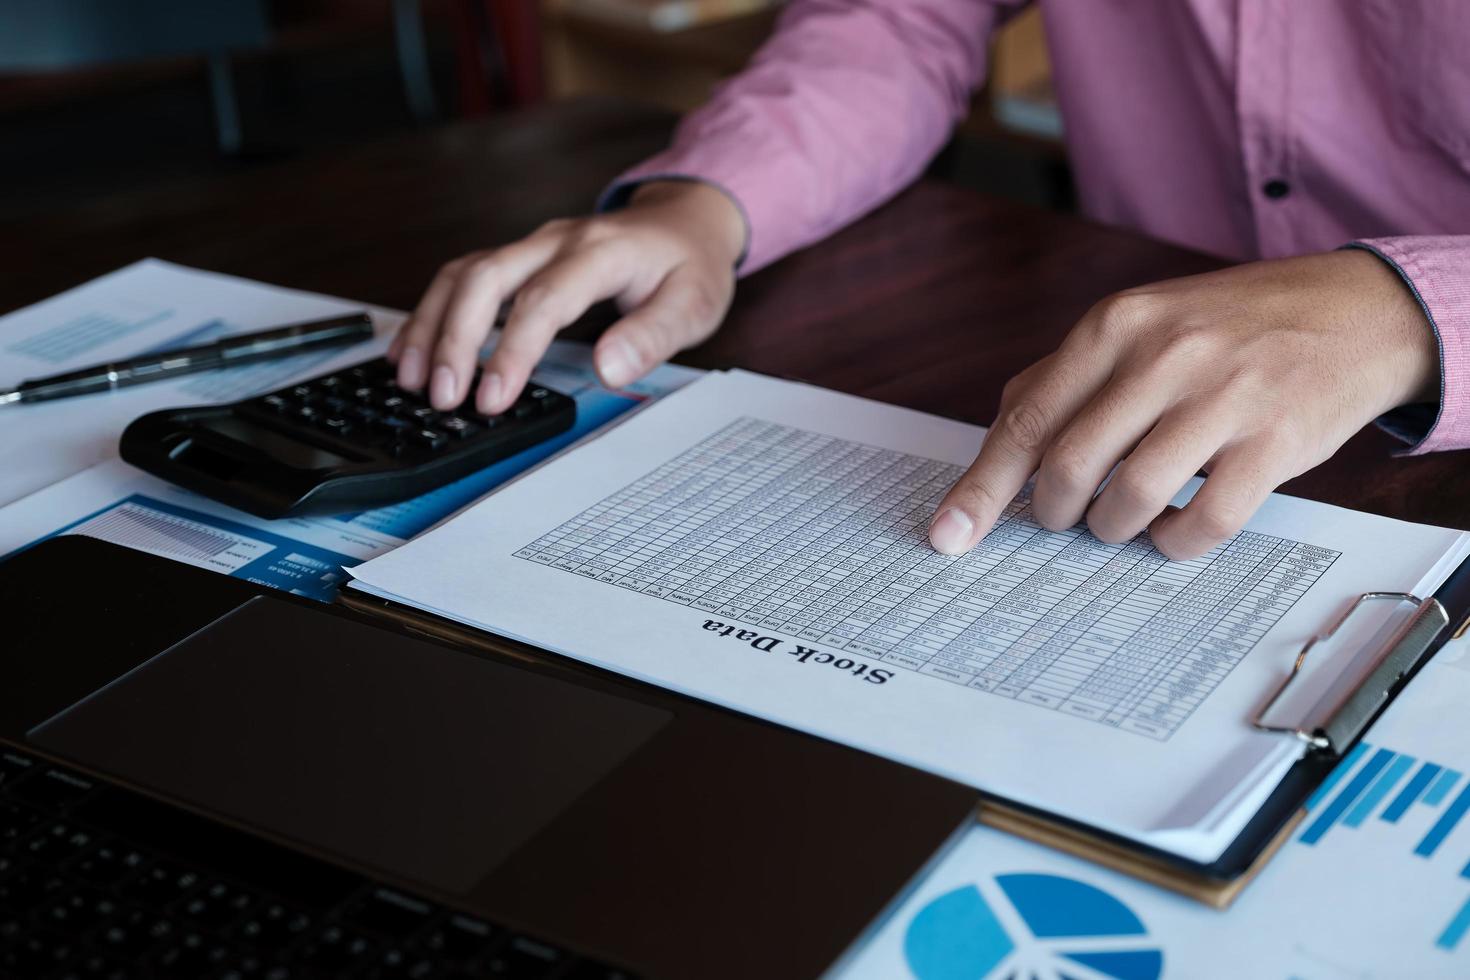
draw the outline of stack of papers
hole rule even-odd
[[[367,306],[379,331],[374,340],[340,349],[321,350],[84,397],[0,409],[0,442],[9,450],[0,481],[0,517],[0,557],[58,534],[83,534],[316,599],[331,600],[346,577],[344,569],[393,548],[615,418],[684,385],[702,372],[663,366],[624,391],[610,392],[598,384],[587,345],[556,341],[536,372],[535,379],[575,398],[579,415],[572,430],[447,486],[393,506],[330,517],[263,520],[144,474],[116,458],[119,435],[132,419],[156,409],[233,401],[380,355],[403,314]],[[0,319],[0,386],[114,359],[204,342],[229,334],[360,311],[364,304],[272,286],[147,259]]]
[[[1253,730],[1250,721],[1307,640],[1365,590],[1431,593],[1470,550],[1470,534],[1398,522],[1281,496],[1273,497],[1244,531],[1197,561],[1168,563],[1143,536],[1121,545],[1103,544],[1081,527],[1053,533],[1032,522],[1024,493],[977,548],[960,559],[935,553],[924,536],[934,505],[974,456],[985,434],[977,427],[789,382],[734,371],[707,376],[511,485],[414,541],[354,569],[354,588],[897,760],[1205,863],[1217,859],[1305,749],[1300,739]],[[1387,628],[1383,619],[1356,618],[1319,657],[1349,659]]]
[[[13,464],[0,469],[0,506],[116,456],[118,439],[129,421],[147,412],[184,405],[215,404],[236,400],[381,353],[403,314],[321,295],[276,287],[147,259],[0,318],[0,389],[26,380],[163,350],[213,342],[225,336],[368,310],[379,333],[374,341],[180,377],[101,394],[28,405],[9,406],[0,413],[0,440]]]

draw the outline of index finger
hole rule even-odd
[[[1112,359],[1094,351],[1083,352],[1065,347],[1035,367],[1036,376],[1027,380],[1019,394],[1003,400],[1000,415],[985,439],[976,459],[941,501],[929,529],[930,543],[939,552],[957,556],[968,551],[991,529],[1011,500],[1019,493],[1036,470],[1049,444],[1081,407],[1088,402],[1112,374]]]
[[[538,273],[518,292],[501,336],[486,364],[477,399],[478,410],[491,414],[505,410],[517,397],[556,334],[599,301],[619,295],[628,285],[629,271],[615,249],[585,248],[555,260]]]
[[[453,408],[463,400],[481,347],[487,339],[503,299],[518,288],[541,267],[553,260],[559,243],[551,235],[535,234],[470,261],[462,270],[443,309],[432,356],[433,365],[430,383],[431,403],[441,410]]]

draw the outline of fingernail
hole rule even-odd
[[[434,371],[430,388],[430,401],[437,407],[443,409],[451,408],[457,403],[456,392],[456,382],[453,370],[446,365],[439,365]]]
[[[498,373],[489,373],[483,379],[478,400],[478,408],[484,414],[491,414],[499,403],[503,395],[504,385],[502,378]]]
[[[974,521],[959,509],[952,507],[943,511],[932,523],[929,530],[929,538],[932,545],[939,552],[950,555],[961,555],[968,550],[974,527]]]
[[[600,357],[598,369],[605,384],[613,388],[621,387],[633,380],[637,373],[638,363],[637,353],[627,341],[616,338],[606,344]]]
[[[403,352],[399,363],[398,376],[399,385],[409,388],[417,388],[422,384],[423,356],[421,351],[416,347],[407,347]]]

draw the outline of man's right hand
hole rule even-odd
[[[714,332],[729,306],[734,291],[735,265],[745,245],[745,222],[735,203],[718,188],[691,181],[660,181],[642,185],[625,208],[607,214],[551,221],[521,241],[460,257],[443,266],[389,349],[388,358],[398,365],[398,384],[413,391],[427,386],[431,405],[448,411],[472,396],[477,412],[498,414],[514,402],[554,336],[597,302],[613,298],[625,315],[602,335],[594,348],[594,365],[608,387],[624,387],[681,349],[700,343]],[[505,300],[514,297],[501,337],[488,360],[477,392],[467,391],[479,353]]]

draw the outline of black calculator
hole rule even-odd
[[[226,405],[171,409],[147,414],[132,422],[122,434],[120,452],[124,460],[154,475],[250,513],[267,518],[346,513],[383,506],[423,494],[569,430],[576,419],[574,399],[538,384],[529,384],[511,408],[493,417],[474,412],[470,402],[449,413],[433,410],[424,395],[399,388],[394,379],[396,369],[383,357],[259,396]]]

